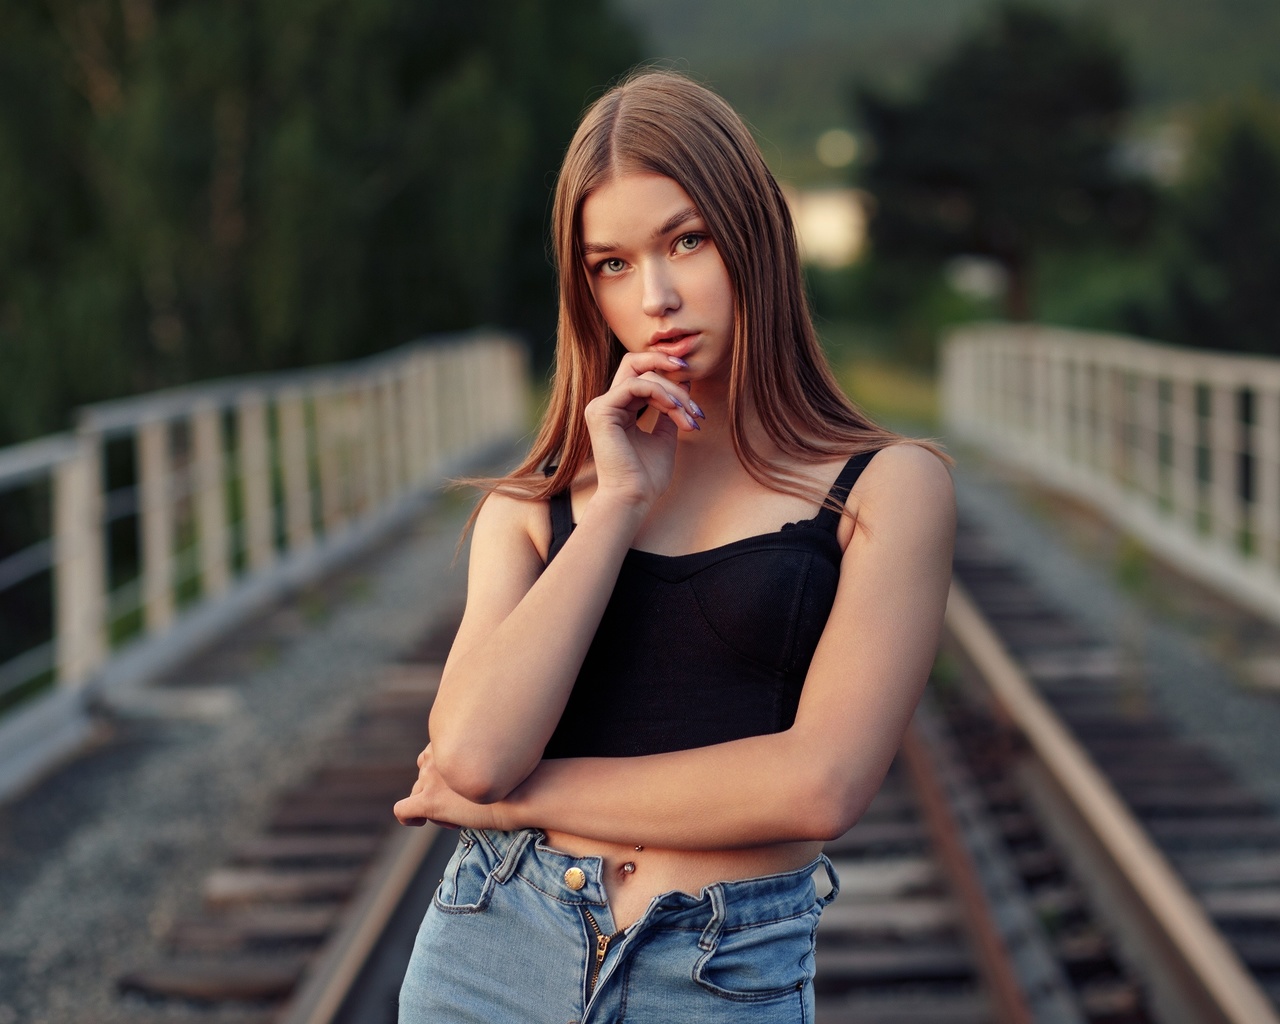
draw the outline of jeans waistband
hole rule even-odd
[[[717,882],[703,888],[696,896],[676,890],[656,896],[650,907],[651,913],[660,913],[668,925],[700,928],[714,926],[716,930],[732,930],[797,916],[829,903],[839,893],[838,879],[830,860],[823,853],[812,862],[795,870],[751,878]],[[531,829],[508,832],[462,829],[462,842],[483,842],[494,862],[494,879],[502,884],[517,876],[552,899],[568,904],[604,906],[608,901],[603,881],[603,859],[595,856],[575,857],[545,845],[543,832]],[[811,876],[822,866],[831,881],[830,892],[818,897]],[[581,872],[580,876],[569,872],[575,868]]]

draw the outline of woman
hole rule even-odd
[[[949,474],[937,451],[875,427],[843,398],[822,357],[807,310],[791,221],[782,195],[741,119],[716,95],[674,73],[641,72],[592,105],[571,143],[558,180],[553,217],[561,302],[555,384],[546,419],[526,461],[508,477],[492,482],[475,518],[465,614],[442,677],[413,794],[395,805],[401,822],[462,825],[460,842],[421,930],[401,995],[401,1021],[812,1021],[813,930],[837,883],[821,844],[852,827],[877,790],[917,702],[936,650],[949,576],[955,512]],[[812,876],[822,866],[831,880],[819,897]]]

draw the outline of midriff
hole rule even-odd
[[[597,856],[603,859],[603,877],[615,930],[623,930],[640,918],[654,896],[673,891],[682,891],[696,896],[702,889],[716,882],[738,880],[795,870],[813,861],[822,850],[822,842],[798,842],[737,849],[704,851],[667,849],[610,843],[555,831],[546,831],[546,845],[576,857]],[[623,864],[635,865],[634,872],[623,871]]]

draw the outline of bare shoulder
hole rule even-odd
[[[858,488],[863,488],[864,481],[868,488],[889,489],[895,496],[940,498],[952,496],[954,489],[949,469],[944,461],[923,445],[907,442],[891,445],[881,450],[868,464],[859,481]]]
[[[550,515],[548,502],[521,498],[493,491],[486,497],[475,521],[472,554],[473,559],[489,551],[501,552],[505,557],[520,549],[537,554],[541,561],[545,562],[551,539]]]
[[[947,464],[927,447],[911,443],[899,443],[881,450],[869,463],[851,493],[855,525],[850,533],[868,539],[884,534],[897,538],[921,540],[932,537],[950,547],[954,535],[956,514],[953,482]]]

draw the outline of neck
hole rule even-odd
[[[674,484],[686,479],[694,483],[710,475],[742,469],[733,445],[727,388],[700,387],[696,381],[691,391],[691,397],[705,412],[706,418],[700,421],[700,430],[693,433],[682,433],[677,447]],[[744,417],[747,436],[757,451],[767,451],[770,446],[754,410],[747,407]]]

